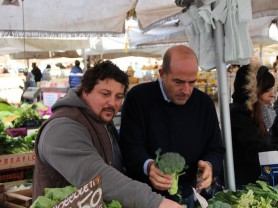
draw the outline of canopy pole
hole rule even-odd
[[[87,68],[88,64],[86,50],[84,49],[82,49],[82,53],[84,66],[83,72],[85,72],[86,71],[88,67]]]
[[[262,63],[262,58],[263,54],[262,49],[263,51],[262,46],[262,44],[260,44],[260,53],[259,51],[260,56],[260,60]]]
[[[218,21],[215,21],[216,30],[213,30],[216,52],[216,61],[218,88],[218,97],[220,100],[220,118],[222,135],[224,143],[226,150],[225,158],[224,162],[225,184],[228,189],[232,191],[236,191],[235,181],[234,168],[233,156],[232,145],[231,128],[230,119],[230,112],[229,108],[230,94],[228,91],[227,72],[226,66],[224,62],[224,31],[223,24]],[[215,7],[215,3],[212,4],[213,8]]]

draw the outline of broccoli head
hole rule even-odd
[[[171,195],[174,195],[178,193],[178,182],[179,176],[185,173],[184,170],[188,168],[188,166],[186,166],[186,162],[183,156],[182,156],[178,153],[171,152],[167,152],[161,155],[160,156],[161,150],[162,149],[158,149],[156,152],[156,158],[154,162],[155,166],[159,168],[164,174],[168,174],[172,175],[173,179],[173,181],[172,185],[170,189],[168,189],[168,193]]]

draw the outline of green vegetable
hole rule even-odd
[[[23,109],[20,113],[18,118],[13,122],[13,124],[15,128],[20,127],[24,127],[26,122],[26,121],[31,120],[37,120],[42,119],[42,117],[37,111],[33,109],[29,106],[25,106],[27,107],[21,108]]]
[[[34,146],[35,142],[38,132],[37,130],[36,132],[34,132],[24,137],[23,140],[24,142],[30,150],[34,149]]]
[[[44,196],[39,196],[31,206],[30,208],[50,208],[54,206],[57,202],[50,199]]]
[[[208,208],[232,208],[231,205],[228,204],[220,201],[214,201],[213,203],[208,206]]]
[[[173,179],[173,181],[172,185],[170,189],[168,189],[168,193],[171,195],[176,195],[178,192],[178,184],[179,176],[180,176],[185,173],[184,170],[185,169],[189,167],[185,165],[186,163],[184,157],[179,154],[180,153],[168,152],[161,155],[160,156],[161,149],[158,149],[156,152],[156,158],[154,163],[156,167],[163,171],[164,174],[168,174],[172,175]]]
[[[117,200],[113,200],[109,203],[105,203],[104,206],[104,208],[122,208],[122,207],[121,203]]]
[[[34,202],[31,206],[30,208],[50,208],[57,204],[57,203],[71,194],[78,189],[71,185],[61,188],[45,188],[45,196],[39,196]]]
[[[263,181],[261,181],[257,180],[255,184],[251,183],[248,184],[244,186],[244,189],[247,190],[251,190],[254,192],[255,196],[260,196],[255,198],[263,204],[266,204],[265,208],[266,207],[271,207],[269,206],[270,204],[274,207],[278,207],[278,194],[276,188],[273,187],[267,184]],[[262,205],[261,207],[263,207]]]
[[[12,112],[14,108],[15,107],[8,105],[10,104],[4,103],[0,103],[0,111],[7,111]]]
[[[0,134],[4,129],[5,127],[3,122],[0,120]]]
[[[222,204],[221,206],[219,206],[219,202],[225,203],[230,205],[231,208],[267,208],[278,207],[278,195],[275,188],[266,184],[265,182],[261,181],[256,181],[256,183],[255,184],[251,183],[247,184],[248,185],[243,186],[243,190],[239,190],[236,192],[229,191],[225,190],[221,192],[218,192],[213,198],[209,199],[208,204],[209,202],[209,208],[222,208]]]
[[[45,195],[46,197],[51,199],[57,201],[57,202],[65,198],[72,193],[77,190],[76,187],[72,186],[65,186],[67,187],[59,188],[45,188]]]

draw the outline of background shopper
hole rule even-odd
[[[234,83],[234,92],[232,96],[233,102],[230,106],[231,125],[234,161],[235,173],[235,177],[237,189],[241,189],[242,185],[245,185],[249,183],[254,183],[258,180],[261,173],[258,153],[261,152],[274,150],[278,150],[277,144],[273,143],[270,138],[263,117],[262,107],[263,103],[260,101],[261,93],[257,94],[257,88],[263,86],[262,82],[269,81],[266,79],[259,79],[259,87],[257,84],[257,72],[265,68],[265,67],[256,62],[252,62],[251,64],[242,66],[237,72]],[[270,83],[264,83],[267,85]]]
[[[80,87],[78,86],[80,86],[83,74],[83,70],[80,67],[80,62],[77,60],[75,60],[75,66],[71,69],[69,77],[69,82],[70,88]]]

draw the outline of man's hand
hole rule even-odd
[[[198,167],[201,171],[202,172],[201,177],[201,182],[198,183],[196,188],[201,189],[207,188],[212,184],[213,178],[213,172],[212,167],[209,163],[202,160],[201,160],[199,161],[198,162]]]
[[[162,191],[167,190],[171,187],[172,183],[172,176],[169,174],[165,174],[159,169],[154,165],[154,161],[150,161],[148,165],[148,172],[149,180],[150,180],[152,184],[155,189],[160,190]]]
[[[164,198],[161,203],[159,207],[160,208],[183,208],[185,207],[175,202],[168,199]]]

